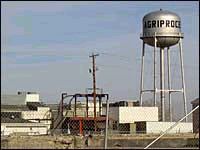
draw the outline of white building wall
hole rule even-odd
[[[49,127],[33,127],[32,129],[32,133],[29,133],[30,136],[30,134],[33,135],[35,134],[36,135],[47,135],[48,133],[48,131]]]
[[[158,121],[158,107],[119,107],[119,123],[131,123],[143,121]],[[114,115],[115,116],[117,114],[114,114]],[[116,112],[112,112],[114,113]]]
[[[76,111],[76,115],[78,116],[82,116],[86,117],[86,102],[82,102],[81,105],[77,106]],[[92,102],[88,102],[88,115],[89,117],[93,117],[94,115],[94,103]],[[99,101],[96,101],[96,113],[98,117],[100,115],[99,112]],[[72,107],[72,108],[74,112],[75,108],[73,104]],[[101,108],[101,115],[104,113],[102,113],[103,109],[101,106]],[[64,116],[66,112],[64,112],[63,114]],[[102,107],[102,104],[101,105]]]
[[[37,107],[38,112],[46,112],[50,110],[50,107]]]
[[[91,102],[89,104],[88,102],[88,107],[89,107],[88,111],[90,112],[94,112],[94,104],[95,103]],[[96,111],[98,114],[99,110],[99,103],[100,102],[96,101]],[[102,109],[101,107],[101,111],[102,113]]]
[[[40,119],[43,121],[41,121],[41,122],[49,126],[47,127],[50,128],[51,122],[51,120],[42,120],[42,119],[51,119],[52,113],[51,115],[50,108],[48,107],[38,107],[38,110],[36,111],[22,111],[22,118],[25,119]],[[29,120],[33,122],[38,122],[38,120]]]
[[[49,107],[38,107],[38,110],[36,111],[22,111],[22,118],[25,119],[50,119],[51,118],[51,114],[50,109]]]
[[[48,126],[37,123],[2,123],[1,126],[1,135],[9,135],[15,133],[24,133],[30,135],[46,135],[48,131]]]
[[[26,102],[40,102],[39,98],[39,94],[26,94]]]
[[[4,131],[6,130],[6,126],[5,125],[1,123],[1,135],[4,135],[6,133]]]
[[[176,123],[174,122],[146,122],[146,133],[159,133],[163,132],[168,129],[168,128],[174,124]],[[192,133],[193,131],[193,124],[189,122],[185,123],[186,122],[182,122],[180,123],[168,132],[169,133]]]

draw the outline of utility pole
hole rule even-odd
[[[91,56],[88,57],[92,58],[92,63],[93,67],[92,68],[93,82],[93,94],[94,108],[94,117],[95,131],[96,131],[97,124],[96,123],[96,73],[95,75],[96,71],[95,60],[96,56],[99,56],[99,54],[93,54],[93,52]],[[91,73],[91,70],[90,71]]]

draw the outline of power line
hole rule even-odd
[[[111,68],[122,69],[133,70],[135,68],[131,67],[125,67],[117,65],[109,65],[99,64],[98,62],[98,66],[108,67]]]
[[[103,55],[115,57],[118,57],[118,60],[122,60],[122,61],[130,63],[131,58],[130,60],[130,58],[125,56],[119,55],[108,53],[102,52],[101,54]]]
[[[102,52],[101,54],[110,56],[114,56],[122,58],[125,58],[128,59],[126,58],[130,59],[128,57],[120,55],[112,54],[113,53]]]

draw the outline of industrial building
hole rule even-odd
[[[17,122],[20,120],[14,120],[10,121],[6,120],[6,121],[1,122],[1,135],[5,136],[13,134],[28,135],[47,135],[48,133],[48,126],[45,125],[40,123],[27,122],[24,120],[19,121],[21,122]]]
[[[158,115],[158,107],[143,107],[133,104],[138,104],[137,100],[136,102],[132,101],[132,104],[130,105],[131,102],[121,101],[123,102],[118,102],[110,104],[109,113],[109,117],[110,119],[109,124],[113,130],[113,132],[126,133],[134,134],[137,133],[155,134],[164,132],[166,130],[176,122],[159,122]],[[168,133],[192,133],[193,131],[193,123],[191,122],[181,122],[174,128]]]
[[[199,133],[199,107],[198,109],[194,111],[192,115],[193,123],[193,129],[194,133]],[[191,102],[192,106],[192,110],[193,109],[199,105],[199,98],[197,98]]]
[[[111,118],[110,122],[109,123],[113,130],[113,132],[128,133],[136,133],[136,130],[137,122],[144,121],[158,121],[158,108],[156,107],[140,107],[138,104],[140,103],[137,101],[128,101],[130,102],[125,101],[121,101],[121,102],[112,103],[110,104],[109,113],[109,118]]]
[[[42,103],[39,98],[39,94],[38,94],[34,92],[18,92],[17,95],[1,95],[1,135],[8,135],[14,133],[35,134],[33,135],[47,134],[49,129],[51,128],[52,120],[50,108]]]
[[[18,92],[18,95],[2,95],[1,114],[1,135],[9,135],[14,133],[18,133],[32,135],[36,135],[49,134],[50,130],[53,131],[58,128],[62,133],[79,134],[83,134],[87,132],[100,132],[105,130],[106,118],[106,103],[102,101],[106,96],[108,99],[108,95],[102,93],[96,96],[100,98],[96,100],[96,105],[94,105],[93,101],[89,98],[94,96],[91,94],[83,94],[65,95],[66,97],[70,97],[70,101],[67,103],[64,102],[64,96],[59,104],[45,105],[39,100],[39,94],[35,93],[27,92]],[[160,133],[162,132],[175,123],[176,122],[159,122],[158,115],[158,107],[143,107],[139,105],[139,101],[133,100],[127,101],[120,101],[113,103],[109,103],[109,127],[110,131],[129,134],[142,133],[150,134],[155,133]],[[169,133],[188,133],[193,131],[193,123],[181,123]],[[96,112],[96,116],[94,115],[94,111]]]
[[[137,122],[136,124],[136,128],[137,132],[141,133],[150,134],[159,134],[165,131],[170,127],[176,123],[177,122],[165,122],[149,121],[145,121],[141,122]],[[174,133],[172,134],[181,133],[192,133],[193,131],[193,124],[190,122],[180,122],[180,123],[168,132],[167,134],[171,134]]]

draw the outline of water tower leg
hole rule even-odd
[[[182,40],[180,37],[179,45],[180,55],[181,67],[181,71],[182,85],[183,93],[184,107],[184,112],[186,116],[187,114],[187,105],[186,98],[185,87],[184,72],[183,61],[182,46]],[[187,122],[187,116],[185,119],[185,122]]]
[[[172,90],[171,89],[171,77],[170,62],[170,50],[168,46],[167,51],[167,58],[168,72],[168,90]],[[171,97],[171,92],[169,91],[169,119],[171,123],[172,121],[172,112]]]
[[[154,62],[153,74],[154,82],[154,108],[156,105],[156,54],[157,40],[155,35],[154,40],[154,52],[153,56]]]
[[[162,119],[160,120],[165,121],[165,107],[164,109],[165,100],[164,85],[164,80],[165,82],[164,77],[164,48],[161,48],[160,51],[160,85],[161,93],[160,91],[161,103],[161,115]]]
[[[143,42],[142,55],[141,69],[141,74],[140,87],[140,106],[142,106],[142,101],[143,87],[143,79],[144,65],[144,60],[145,46],[145,42]]]

